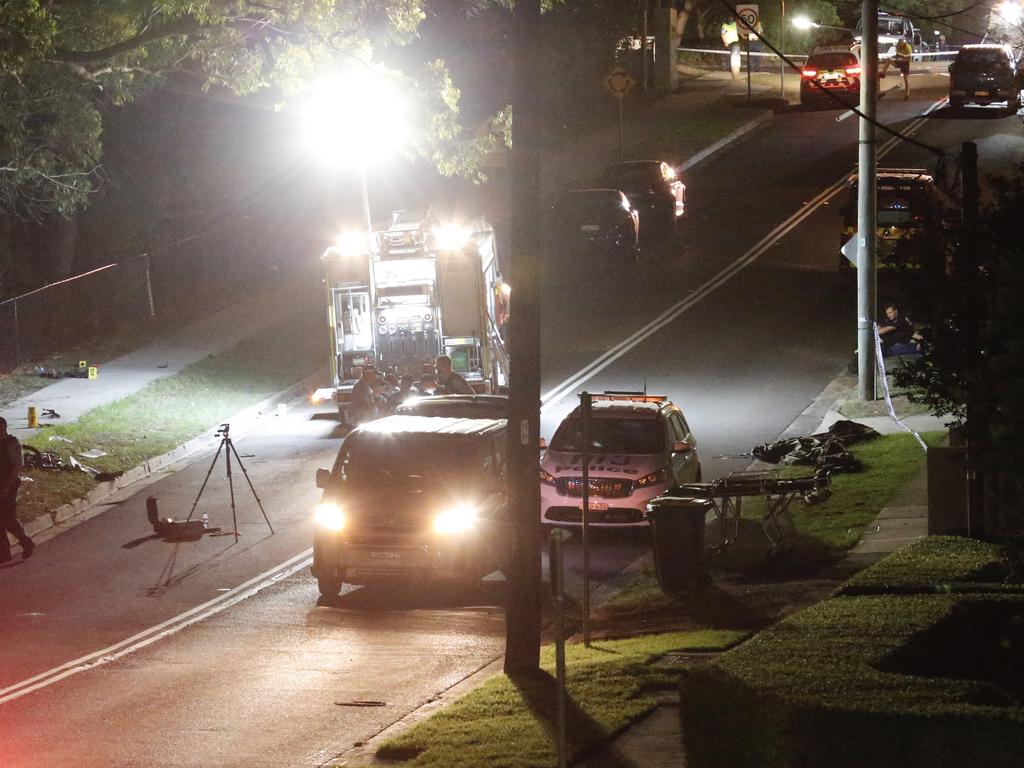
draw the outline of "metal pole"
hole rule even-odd
[[[553,594],[555,613],[556,684],[556,719],[558,764],[559,768],[566,768],[568,755],[566,732],[566,671],[565,664],[564,577],[563,544],[564,530],[554,529],[550,535],[549,561],[550,579]]]
[[[624,97],[621,93],[617,95],[618,103],[618,159],[621,161],[623,157],[623,101]]]
[[[977,538],[984,538],[986,525],[984,512],[983,475],[980,454],[987,431],[984,414],[979,406],[976,379],[981,369],[981,335],[985,305],[980,282],[978,242],[979,229],[978,210],[979,195],[977,169],[977,145],[973,142],[962,142],[961,149],[963,227],[964,234],[958,258],[957,276],[961,282],[969,310],[964,329],[965,345],[972,360],[966,377],[967,491],[967,536]]]
[[[18,308],[18,303],[16,298],[13,303],[14,337],[15,335],[15,368],[20,367],[21,359],[20,330]]]
[[[148,304],[148,308],[150,317],[155,317],[156,315],[152,287],[150,263],[150,258],[147,252],[143,254],[145,265],[145,273],[146,291]]]
[[[361,194],[364,217],[367,229],[367,247],[372,254],[375,251],[373,239],[373,227],[368,194],[367,169],[365,163],[360,163]]]
[[[751,83],[750,52],[750,35],[752,34],[749,30],[745,38],[746,58],[747,82],[747,90],[748,100],[752,98]]]
[[[785,1],[781,0],[780,30],[779,31],[779,50],[784,53],[785,52],[784,43],[785,17]],[[786,98],[784,74],[786,64],[784,58],[780,57],[780,89],[782,99]]]
[[[642,58],[641,65],[642,91],[646,93],[648,89],[648,59],[647,55],[648,51],[648,11],[647,0],[644,0],[642,12],[641,30],[642,42],[641,50]]]
[[[590,393],[584,392],[580,394],[580,422],[581,444],[582,480],[582,503],[581,514],[582,530],[583,606],[583,633],[584,645],[590,647],[590,576],[589,557],[590,553],[589,544],[589,476],[590,454],[590,425],[592,400]]]
[[[877,113],[878,69],[877,0],[863,0],[862,8],[861,87],[860,110],[864,116],[859,119],[857,250],[857,330],[858,352],[858,397],[863,401],[873,400],[875,396],[875,359],[872,326],[876,311],[876,261],[877,239],[876,233],[877,165],[875,117]]]

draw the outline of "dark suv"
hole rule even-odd
[[[472,584],[503,564],[509,531],[505,516],[505,420],[396,416],[362,424],[345,438],[332,470],[318,469],[317,484],[325,493],[316,511],[312,571],[323,597],[336,596],[344,583],[361,584],[387,579],[403,579],[411,581],[441,580]]]
[[[1006,102],[1008,109],[1018,110],[1021,105],[1021,83],[1018,75],[1017,62],[1009,46],[994,44],[964,45],[949,68],[949,106],[958,107],[968,102],[984,105],[997,102]]]

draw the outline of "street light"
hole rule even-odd
[[[845,27],[829,25],[814,21],[805,16],[796,16],[792,22],[794,27],[802,31],[807,31],[811,29],[820,29],[818,28],[830,29],[848,32],[854,31]]]
[[[405,100],[394,80],[364,65],[326,75],[316,82],[308,92],[299,110],[301,135],[306,148],[331,169],[355,167],[360,175],[363,210],[369,239],[372,243],[372,225],[367,188],[367,166],[391,155],[406,142],[409,119]]]

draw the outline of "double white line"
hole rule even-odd
[[[8,702],[82,672],[110,663],[210,617],[254,595],[263,589],[279,582],[308,566],[311,561],[312,549],[309,549],[268,571],[209,601],[164,622],[108,647],[65,663],[0,690],[0,704]]]
[[[719,288],[756,260],[778,240],[796,227],[822,205],[839,193],[848,182],[851,174],[847,174],[821,192],[773,230],[739,258],[728,265],[682,300],[671,306],[649,323],[610,349],[543,395],[541,413],[547,411],[596,375]],[[903,134],[909,136],[923,125],[931,111],[944,103],[944,98],[930,106],[923,114],[908,125]],[[877,155],[879,161],[890,153],[900,139],[894,135],[879,148]]]

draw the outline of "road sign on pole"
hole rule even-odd
[[[613,70],[606,78],[604,82],[606,87],[612,95],[621,98],[631,91],[636,82],[626,69],[619,67]]]
[[[749,39],[754,31],[758,30],[759,22],[759,6],[756,4],[738,4],[734,10],[738,18],[737,29],[739,36],[745,39]]]

